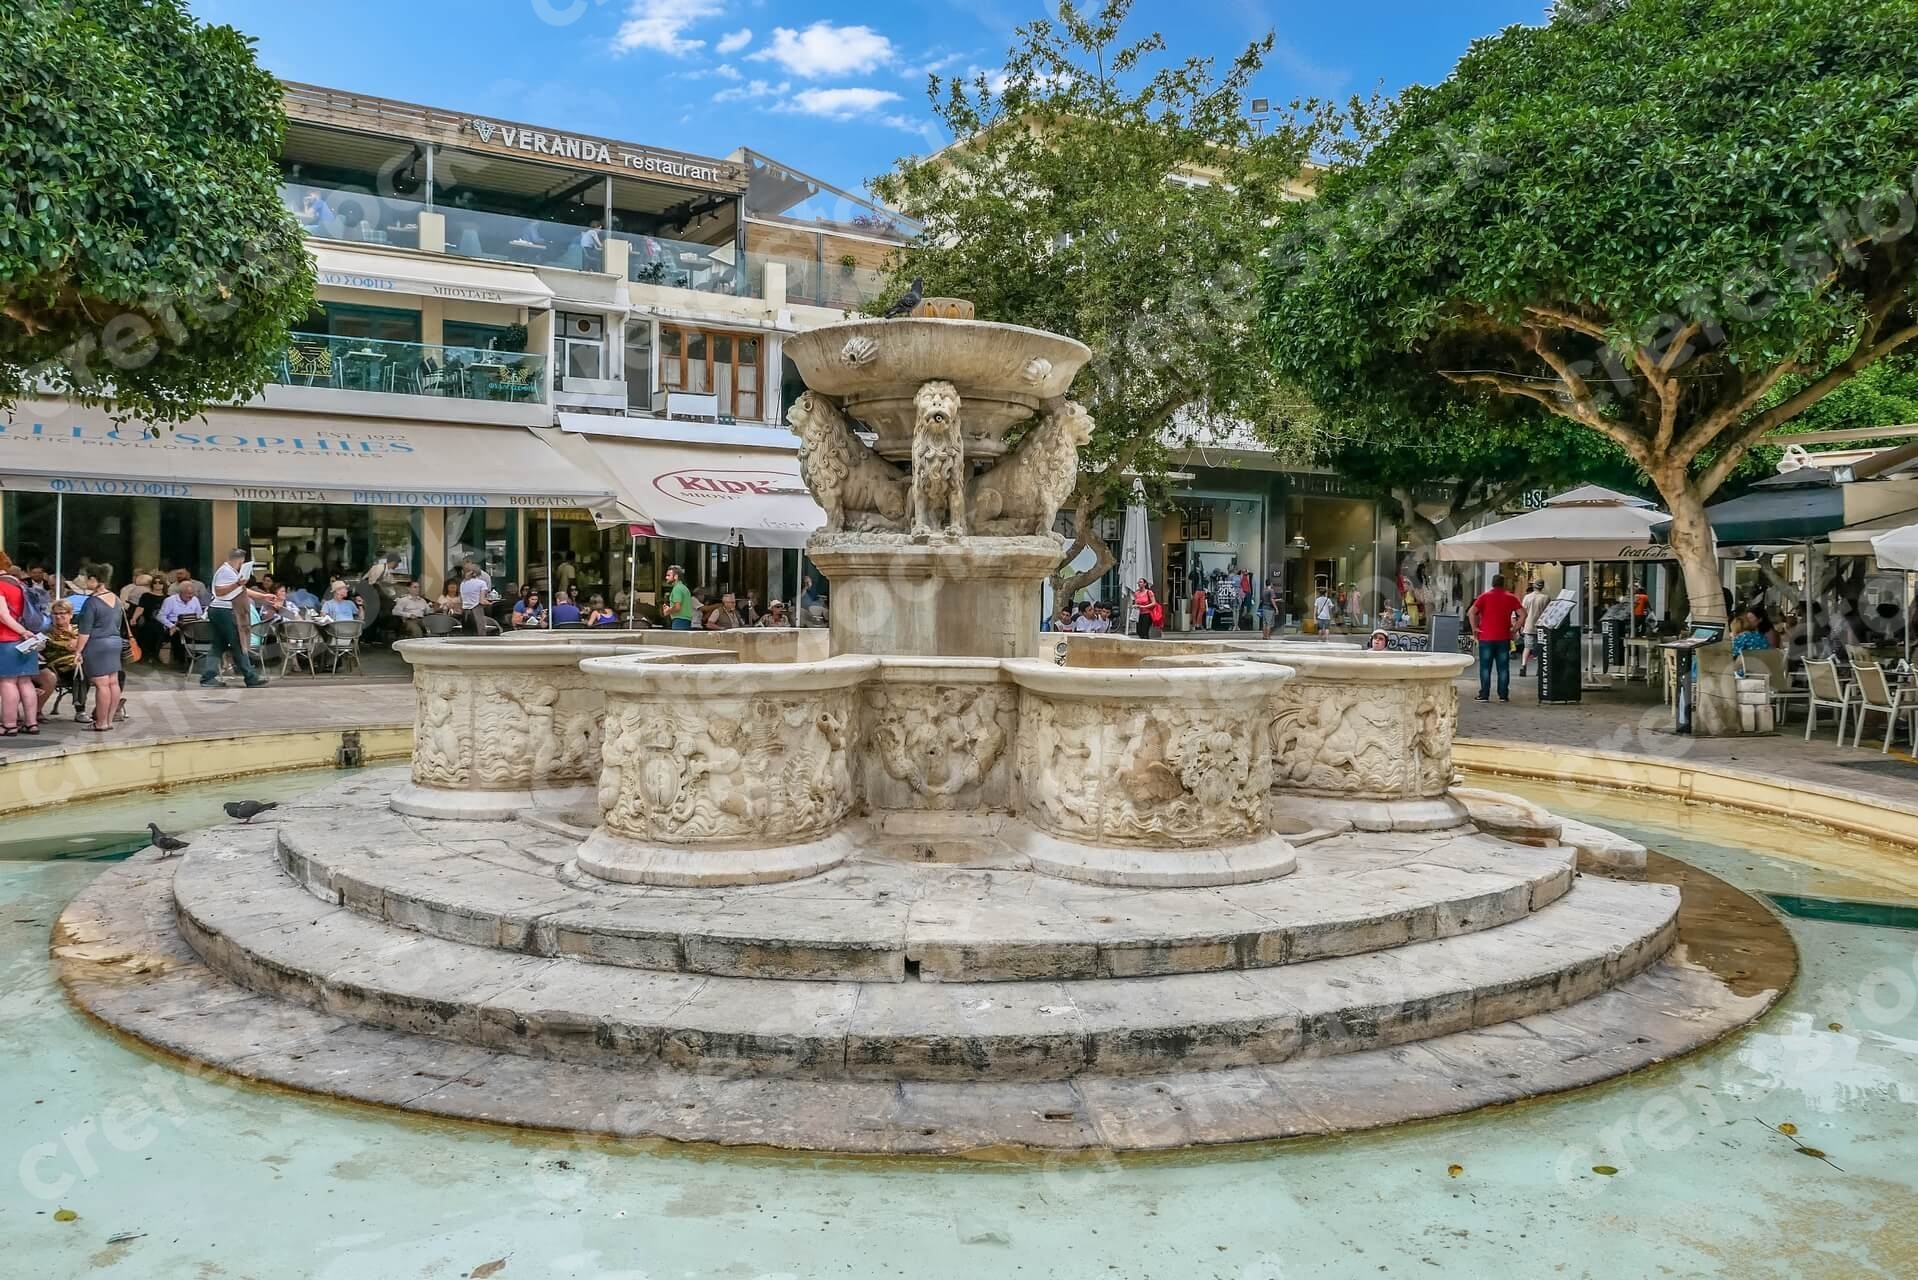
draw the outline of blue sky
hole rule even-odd
[[[1001,66],[1015,26],[1054,10],[1033,0],[907,0],[879,6],[836,0],[322,0],[189,0],[200,18],[232,24],[257,38],[263,65],[282,77],[516,121],[712,155],[746,145],[855,191],[898,158],[940,145],[924,96],[928,69],[950,73]],[[1352,6],[1286,0],[1139,0],[1128,31],[1164,33],[1174,53],[1231,56],[1269,29],[1279,40],[1255,91],[1280,102],[1308,94],[1339,94],[1442,80],[1472,39],[1514,22],[1540,21],[1549,0],[1375,0]]]

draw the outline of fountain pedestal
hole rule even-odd
[[[902,535],[841,533],[814,536],[806,553],[832,584],[831,632],[833,652],[923,657],[1021,658],[1038,656],[1041,584],[1060,562],[1063,547],[1057,535],[970,538],[914,543]]]

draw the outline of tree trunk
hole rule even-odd
[[[1054,575],[1055,608],[1070,602],[1077,591],[1101,579],[1116,563],[1116,559],[1105,541],[1092,526],[1092,521],[1088,518],[1076,532],[1075,542],[1093,550],[1095,555],[1094,564],[1087,570],[1067,576],[1068,561],[1063,563]],[[1077,552],[1073,552],[1072,558],[1076,558]]]
[[[1705,500],[1680,466],[1654,471],[1650,477],[1667,504],[1672,520],[1669,540],[1686,585],[1690,615],[1694,622],[1726,622],[1728,618],[1715,545],[1705,511]]]

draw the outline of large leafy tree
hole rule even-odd
[[[1275,372],[1257,340],[1257,258],[1276,207],[1295,197],[1308,150],[1306,132],[1289,126],[1261,134],[1247,123],[1245,93],[1272,41],[1255,43],[1221,72],[1207,59],[1171,60],[1163,37],[1121,38],[1132,0],[1108,0],[1096,13],[1062,3],[1056,19],[1022,25],[1001,73],[930,81],[933,109],[957,141],[933,156],[905,161],[873,184],[876,194],[925,224],[925,232],[894,264],[893,291],[923,277],[927,294],[969,298],[982,318],[1058,331],[1087,343],[1095,355],[1074,390],[1098,423],[1069,503],[1075,539],[1068,562],[1088,546],[1097,554],[1093,568],[1061,583],[1068,592],[1102,575],[1114,562],[1093,518],[1129,496],[1135,474],[1162,498],[1162,478],[1181,438],[1246,423],[1284,444],[1296,444],[1310,418],[1295,390]]]
[[[1593,0],[1561,6],[1546,27],[1516,27],[1477,43],[1442,85],[1408,90],[1385,116],[1383,133],[1323,181],[1313,207],[1285,215],[1269,270],[1269,331],[1278,366],[1339,415],[1399,416],[1438,385],[1465,402],[1493,396],[1535,420],[1569,422],[1621,454],[1657,488],[1674,518],[1672,539],[1697,617],[1719,617],[1723,607],[1704,507],[1758,441],[1918,338],[1913,302],[1914,175],[1918,175],[1918,8],[1905,0]]]
[[[0,7],[0,167],[8,189],[0,195],[0,410],[40,384],[89,403],[109,403],[116,415],[175,422],[215,402],[246,398],[258,390],[287,331],[312,305],[312,273],[297,224],[280,203],[276,163],[285,124],[277,81],[257,66],[250,42],[232,28],[195,23],[180,0],[11,0]]]

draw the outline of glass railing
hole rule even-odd
[[[383,196],[361,191],[288,182],[281,185],[282,200],[308,234],[323,239],[395,245],[410,248],[419,248],[419,215],[427,206],[422,202],[395,196]]]
[[[655,284],[704,292],[730,294],[744,291],[733,261],[736,252],[732,245],[714,246],[637,233],[619,232],[616,236],[629,244],[628,279],[633,282]]]
[[[453,255],[593,272],[603,271],[603,232],[588,226],[497,213],[441,207],[446,225],[446,251]]]
[[[786,270],[786,298],[792,302],[845,310],[864,309],[881,297],[885,291],[887,273],[879,269],[787,254],[767,253],[749,253],[747,257],[749,276],[754,296],[764,296],[764,267],[769,264],[783,265]]]
[[[547,399],[547,372],[545,355],[445,345],[433,345],[352,337],[293,333],[273,372],[272,381],[284,386],[322,386],[352,391],[418,395],[501,402],[544,403]]]

